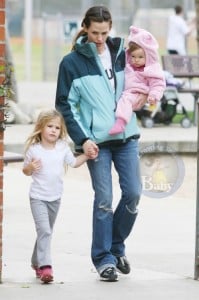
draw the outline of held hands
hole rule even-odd
[[[97,145],[91,140],[87,140],[83,145],[83,149],[85,154],[87,155],[89,159],[96,159],[98,155],[99,149]]]

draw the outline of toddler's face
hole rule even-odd
[[[136,67],[140,67],[145,65],[146,58],[145,57],[145,53],[143,49],[142,48],[138,48],[140,49],[137,49],[131,52],[130,57],[131,55],[131,64]]]

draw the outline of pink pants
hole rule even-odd
[[[128,95],[122,96],[119,100],[117,104],[116,113],[116,118],[120,118],[124,120],[127,124],[130,121],[133,111],[138,110],[141,108],[139,105],[138,99],[139,93],[129,93]]]

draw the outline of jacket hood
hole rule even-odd
[[[129,29],[130,32],[128,38],[128,43],[131,42],[133,42],[142,47],[145,52],[146,59],[146,63],[145,65],[147,68],[147,66],[158,62],[159,61],[158,48],[159,48],[157,40],[154,37],[151,33],[143,29],[135,27],[136,26],[131,26]],[[128,52],[126,52],[127,54],[127,61],[129,62]]]

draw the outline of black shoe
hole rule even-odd
[[[105,281],[111,282],[118,281],[118,276],[115,268],[113,267],[109,267],[105,269],[100,275],[100,280]]]
[[[126,257],[124,256],[120,257],[117,257],[117,264],[116,266],[119,271],[124,274],[129,274],[131,270],[130,267],[130,265]]]

